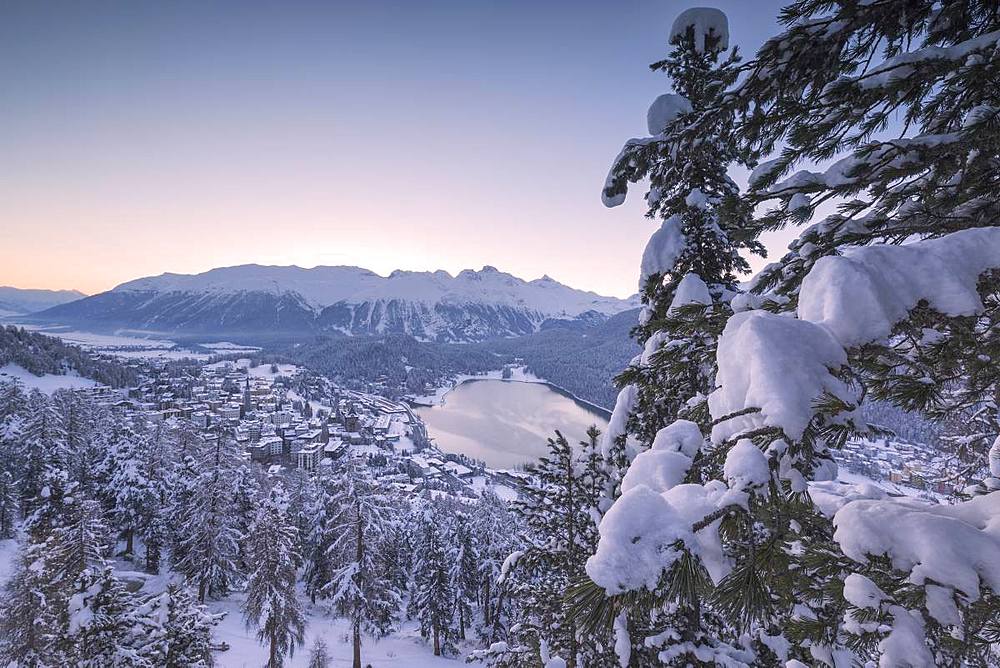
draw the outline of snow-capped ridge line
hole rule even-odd
[[[590,291],[576,290],[547,276],[527,281],[487,265],[480,270],[465,269],[453,276],[445,270],[425,271],[395,270],[385,277],[363,268],[350,266],[319,266],[309,269],[296,266],[246,264],[219,268],[196,274],[166,273],[125,282],[113,288],[112,292],[128,292],[237,294],[244,292],[263,292],[276,295],[295,294],[317,311],[335,304],[400,301],[430,304],[452,304],[485,303],[525,308],[546,316],[576,316],[588,311],[595,311],[609,315],[631,307],[631,301],[602,296]]]

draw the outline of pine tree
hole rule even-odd
[[[43,486],[41,480],[48,467],[63,467],[66,459],[65,444],[65,434],[62,428],[62,421],[52,402],[43,394],[34,390],[28,397],[28,403],[25,409],[26,417],[18,435],[18,447],[21,452],[21,465],[15,476],[19,484],[22,515],[26,517],[30,516],[38,505]]]
[[[739,58],[735,49],[720,63],[721,51],[729,47],[724,14],[715,31],[698,32],[695,24],[674,24],[668,57],[649,66],[653,70],[667,73],[676,93],[662,95],[652,104],[648,116],[650,137],[629,140],[613,164],[603,194],[606,205],[615,206],[623,202],[630,183],[648,180],[647,217],[662,220],[661,227],[653,234],[644,252],[640,281],[643,307],[635,334],[645,347],[641,363],[629,367],[618,380],[620,385],[636,387],[637,397],[629,418],[629,432],[648,448],[657,431],[681,416],[703,424],[708,421],[705,398],[712,388],[715,341],[732,310],[729,303],[738,288],[739,276],[750,269],[743,252],[764,254],[751,206],[741,197],[738,186],[727,174],[728,167],[741,159],[740,148],[732,130],[732,118],[719,114],[705,117],[704,111],[716,104],[726,86],[737,79]]]
[[[800,0],[782,10],[787,29],[764,44],[747,70],[746,84],[734,92],[726,105],[741,110],[742,133],[755,157],[768,158],[750,176],[753,203],[778,202],[759,222],[772,229],[808,223],[826,202],[839,202],[837,211],[804,228],[781,261],[764,270],[752,287],[771,308],[810,319],[807,285],[810,277],[829,285],[846,247],[854,253],[882,253],[879,266],[887,266],[903,245],[931,239],[952,246],[975,231],[981,243],[995,237],[998,203],[994,177],[1000,160],[994,86],[1000,19],[992,2],[943,3],[890,1],[856,5]],[[869,304],[868,279],[856,264],[849,299],[869,306],[865,315],[846,314],[847,324],[826,319],[847,352],[850,375],[861,394],[946,423],[977,424],[978,438],[963,438],[961,456],[984,463],[993,435],[1000,431],[995,408],[999,376],[990,360],[1000,342],[1000,275],[993,261],[977,276],[978,308],[958,314],[923,293],[897,313],[881,304]],[[930,587],[915,586],[910,572],[874,553],[862,566],[840,554],[840,541],[826,528],[801,537],[802,561],[811,566],[799,597],[816,620],[789,626],[795,640],[841,648],[837,630],[847,624],[850,648],[862,660],[888,662],[884,641],[900,619],[918,625],[935,664],[997,661],[978,621],[1000,610],[998,591],[982,588],[975,601],[958,603],[954,613],[970,628],[948,632]],[[975,262],[967,249],[960,257],[935,263],[932,285],[953,285]],[[890,323],[888,337],[842,336],[843,328],[882,314]],[[883,599],[876,606],[860,605],[846,594],[846,581]],[[825,171],[801,171],[783,180],[789,169],[832,161]],[[844,619],[878,624],[876,632],[852,626]],[[939,600],[955,596],[947,587],[937,591]],[[780,62],[782,83],[771,75]],[[898,288],[881,299],[900,299]]]
[[[8,471],[2,471],[0,474],[0,539],[10,539],[14,538],[15,521],[19,505],[17,495],[17,489],[12,474]]]
[[[29,545],[19,554],[15,568],[5,586],[0,605],[0,663],[14,664],[28,668],[34,668],[47,665],[48,648],[50,640],[46,628],[47,622],[51,620],[51,613],[47,607],[47,600],[44,594],[44,580],[41,573],[32,567],[41,555],[42,550],[36,545]]]
[[[590,513],[598,501],[597,495],[604,490],[606,475],[602,469],[586,464],[592,458],[586,450],[577,453],[562,434],[556,431],[556,437],[548,439],[548,455],[526,468],[533,478],[511,506],[525,535],[522,539],[523,548],[513,553],[503,565],[500,580],[505,590],[513,600],[514,609],[511,632],[504,653],[507,657],[491,656],[494,665],[520,665],[524,662],[543,662],[548,654],[562,658],[570,668],[613,660],[605,651],[606,637],[599,629],[583,637],[564,600],[571,586],[584,576],[584,563],[597,544],[597,532]]]
[[[82,493],[89,498],[96,499],[100,498],[100,481],[97,479],[101,468],[101,461],[107,445],[98,433],[98,424],[107,423],[107,416],[102,413],[93,402],[76,392],[70,391],[57,391],[52,398],[54,407],[60,417],[66,452],[65,467],[70,476],[77,484]]]
[[[246,541],[249,562],[254,565],[247,582],[247,597],[242,609],[248,628],[256,629],[258,638],[269,645],[268,668],[281,668],[285,655],[293,656],[296,647],[303,643],[305,622],[296,593],[296,573],[300,558],[296,550],[297,532],[288,515],[288,497],[279,483],[270,492],[267,498],[259,502],[259,509],[250,527]]]
[[[29,520],[24,544],[18,559],[18,566],[6,586],[0,606],[0,659],[24,666],[42,666],[63,664],[73,644],[68,640],[70,623],[69,602],[79,579],[87,570],[104,568],[103,552],[107,536],[98,503],[90,501],[79,502],[67,494],[64,486],[73,487],[64,473],[50,468],[43,480],[43,489],[49,490]]]
[[[114,524],[125,539],[123,555],[130,559],[134,553],[134,539],[153,512],[160,497],[159,491],[148,475],[149,471],[146,462],[150,444],[142,430],[123,423],[116,430],[116,435],[109,445],[106,462],[103,468],[108,472],[107,495]]]
[[[508,556],[522,547],[518,539],[515,520],[506,503],[487,487],[482,493],[472,513],[472,520],[479,560],[478,585],[480,602],[483,614],[482,639],[489,643],[498,642],[505,634],[505,614],[506,603],[502,590],[497,584],[501,576],[503,566]]]
[[[413,568],[413,580],[409,611],[420,623],[422,636],[432,638],[434,655],[453,654],[455,649],[452,641],[454,633],[455,593],[450,575],[450,564],[442,516],[434,502],[428,499],[420,505]]]
[[[109,666],[149,668],[153,666],[140,651],[139,621],[136,616],[136,602],[120,580],[115,577],[110,567],[87,569],[78,578],[76,591],[69,601],[69,628],[65,642],[66,650],[65,655],[73,665],[82,668],[102,668]]]
[[[451,585],[455,593],[455,607],[458,617],[458,637],[462,640],[466,639],[466,629],[472,620],[474,607],[478,601],[479,569],[479,556],[472,530],[470,518],[463,511],[457,511],[454,516],[449,533],[451,560]]]
[[[215,443],[203,449],[196,465],[198,470],[188,504],[179,510],[185,533],[179,540],[179,554],[172,555],[175,560],[175,568],[197,586],[198,600],[203,603],[208,596],[223,597],[243,580],[243,574],[238,565],[240,533],[237,528],[240,520],[236,515],[234,500],[237,468],[242,465],[231,441],[219,434]]]
[[[310,651],[310,658],[307,668],[330,668],[332,660],[329,654],[328,648],[325,642],[321,637],[317,637]]]
[[[401,604],[401,597],[394,574],[397,565],[389,559],[387,547],[394,540],[396,505],[388,490],[369,478],[358,461],[351,461],[340,472],[340,479],[329,497],[322,536],[317,545],[325,545],[329,579],[319,589],[320,596],[329,600],[334,610],[351,622],[354,668],[361,668],[362,633],[366,633],[380,637],[388,633],[394,624]]]
[[[214,665],[212,632],[223,616],[209,613],[203,605],[199,605],[189,590],[182,585],[170,584],[164,592],[153,596],[142,602],[138,609],[142,626],[148,639],[142,648],[143,656],[148,657],[152,665],[167,668],[210,668]]]

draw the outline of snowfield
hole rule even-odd
[[[83,389],[95,387],[99,385],[96,381],[79,376],[76,372],[61,375],[53,374],[46,374],[38,377],[17,364],[8,364],[0,368],[0,383],[18,380],[27,390],[36,389],[46,394],[51,394],[59,389]]]

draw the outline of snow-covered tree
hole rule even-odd
[[[458,628],[459,638],[466,639],[466,627],[472,622],[474,608],[478,600],[479,570],[479,558],[477,546],[475,542],[470,519],[465,512],[457,511],[454,516],[449,532],[452,588],[455,593],[455,609],[458,616]]]
[[[501,650],[489,653],[488,661],[496,666],[541,664],[553,657],[560,657],[572,668],[614,660],[607,653],[607,635],[603,629],[594,629],[588,634],[581,634],[575,616],[570,613],[565,601],[567,593],[585,574],[585,561],[597,545],[597,532],[591,513],[605,487],[606,475],[601,468],[589,465],[592,440],[574,447],[557,431],[556,436],[548,440],[548,455],[526,468],[533,478],[512,506],[522,533],[520,548],[509,556],[502,566],[499,581],[503,592],[512,599],[512,617],[509,632]]]
[[[17,488],[12,475],[10,471],[0,471],[0,539],[10,539],[14,537],[14,528],[19,505],[17,494]]]
[[[422,636],[432,638],[434,656],[454,653],[455,617],[455,591],[450,573],[451,569],[443,515],[432,500],[426,499],[417,507],[417,524],[416,528],[411,593],[408,609],[410,615],[419,620]]]
[[[328,600],[336,613],[347,618],[351,622],[354,668],[361,668],[362,633],[382,637],[393,627],[401,605],[401,595],[394,572],[398,565],[391,560],[389,547],[395,539],[399,508],[390,491],[368,477],[361,462],[351,460],[338,473],[338,480],[333,484],[325,501],[324,523],[314,549],[325,549],[324,566],[314,572],[310,586],[317,587],[320,596]],[[324,571],[329,579],[320,586],[318,578]]]
[[[317,637],[310,651],[310,659],[307,668],[330,668],[332,661],[326,642],[321,637]]]
[[[984,435],[973,445],[984,455],[996,410],[995,348],[1000,238],[994,225],[997,197],[992,181],[997,161],[995,91],[998,15],[990,3],[885,2],[857,3],[800,0],[782,11],[786,30],[766,43],[743,69],[741,80],[695,115],[691,133],[707,136],[718,122],[732,122],[747,160],[770,158],[751,173],[749,205],[773,199],[780,204],[756,222],[765,229],[805,223],[828,201],[840,210],[803,230],[790,253],[756,277],[750,294],[732,300],[714,351],[714,374],[704,416],[694,412],[656,432],[651,448],[635,457],[620,483],[621,495],[600,521],[601,540],[587,572],[616,602],[663,591],[683,607],[663,619],[678,637],[661,636],[657,660],[753,664],[988,665],[996,660],[997,583],[977,556],[990,550],[987,526],[1000,512],[1000,497],[983,485],[976,498],[950,505],[901,502],[874,489],[827,482],[837,475],[829,451],[865,428],[858,406],[866,395],[938,419],[977,414]],[[788,169],[832,162],[827,168],[784,176]],[[704,10],[696,10],[695,32],[712,24]],[[628,414],[636,408],[635,390],[621,402]]]
[[[187,505],[178,509],[184,533],[179,539],[179,554],[172,555],[175,569],[185,575],[197,588],[199,602],[204,602],[207,596],[224,596],[245,578],[238,565],[240,533],[237,528],[240,522],[235,511],[235,486],[238,468],[244,465],[232,442],[220,434],[213,443],[202,449],[196,462],[197,472]]]
[[[788,28],[765,44],[747,69],[746,81],[726,103],[743,111],[741,130],[749,146],[764,161],[750,178],[754,200],[778,202],[760,221],[771,229],[806,223],[829,202],[839,210],[804,228],[786,255],[756,278],[753,288],[764,300],[829,333],[860,394],[945,422],[976,426],[977,433],[942,440],[968,449],[958,453],[986,468],[987,451],[999,429],[996,399],[1000,376],[991,362],[1000,344],[1000,281],[996,219],[1000,199],[994,186],[1000,133],[995,92],[1000,18],[990,2],[889,1],[857,5],[801,0],[783,10]],[[811,577],[809,595],[800,597],[821,622],[789,627],[801,642],[827,643],[833,653],[845,644],[862,658],[890,665],[997,661],[989,627],[981,623],[1000,609],[996,582],[970,571],[967,556],[983,538],[975,533],[959,539],[963,526],[936,518],[973,512],[997,513],[990,493],[946,509],[912,507],[905,512],[911,530],[903,535],[890,532],[902,510],[894,500],[859,500],[836,509],[832,539],[802,540],[803,557],[827,566],[827,577]],[[936,535],[936,547],[913,561],[913,534]],[[963,544],[950,558],[946,573],[932,568],[942,544]],[[976,586],[956,582],[954,573],[970,575]],[[840,608],[829,610],[829,588]],[[880,517],[882,529],[861,519]],[[919,575],[909,564],[923,563]]]
[[[16,569],[8,581],[0,605],[0,658],[24,666],[62,665],[73,645],[69,640],[70,615],[69,603],[79,579],[86,571],[105,567],[103,555],[107,537],[107,529],[103,523],[101,510],[95,501],[76,501],[63,487],[66,477],[63,472],[49,469],[42,488],[51,490],[29,520],[26,539],[19,555]]]
[[[104,468],[108,472],[106,495],[109,501],[112,521],[125,540],[123,555],[130,559],[134,553],[134,540],[157,506],[160,495],[149,475],[150,471],[146,465],[146,454],[151,448],[147,435],[140,429],[135,429],[132,425],[121,423],[108,446]]]
[[[21,463],[15,475],[19,485],[22,513],[26,517],[32,513],[38,505],[43,485],[41,480],[48,467],[64,467],[66,458],[65,441],[65,433],[62,428],[62,420],[52,401],[40,392],[34,391],[29,395],[25,412],[25,418],[20,428],[16,446],[20,451],[19,459]]]
[[[47,627],[53,620],[53,613],[47,606],[42,573],[32,567],[42,554],[38,546],[28,546],[18,556],[13,571],[7,581],[0,602],[0,662],[32,668],[48,665],[47,658],[51,641]]]
[[[478,597],[482,611],[482,639],[490,643],[499,641],[504,634],[504,611],[507,605],[502,589],[497,586],[505,561],[510,554],[521,548],[515,520],[506,503],[487,487],[481,494],[471,513],[471,518],[479,562],[478,582],[479,592]]]
[[[249,529],[245,542],[248,560],[253,566],[247,581],[247,595],[243,607],[244,617],[249,628],[256,630],[258,639],[268,644],[269,650],[267,668],[281,668],[286,655],[290,657],[303,641],[305,622],[296,593],[296,578],[300,557],[297,551],[297,531],[288,515],[288,498],[279,483],[271,489],[267,498],[258,501],[259,508]]]
[[[640,362],[629,367],[619,380],[630,400],[629,432],[647,448],[658,430],[680,416],[702,423],[708,422],[705,398],[712,388],[715,341],[731,310],[729,302],[738,290],[739,276],[750,269],[743,252],[763,253],[752,211],[726,170],[740,159],[739,146],[733,132],[732,117],[703,114],[717,102],[725,87],[736,79],[739,59],[735,49],[720,63],[720,56],[728,46],[728,24],[719,10],[703,9],[684,12],[676,21],[670,35],[671,50],[666,58],[649,66],[670,76],[675,91],[656,98],[646,115],[650,136],[629,140],[613,164],[603,194],[605,205],[615,206],[623,202],[630,183],[647,180],[647,217],[661,222],[658,230],[651,236],[643,254],[639,284],[644,304],[636,334],[645,348]]]
[[[136,614],[136,601],[123,584],[113,573],[110,567],[83,570],[78,579],[75,592],[71,597],[68,604],[69,624],[67,635],[63,641],[68,665],[84,668],[104,668],[108,666],[127,668],[152,668],[153,664],[142,652],[140,648],[145,639],[141,636],[141,626]]]
[[[142,625],[148,639],[143,648],[143,655],[149,657],[152,665],[170,668],[210,668],[214,665],[212,632],[223,616],[209,613],[203,605],[198,604],[191,592],[184,585],[170,584],[164,592],[153,596],[142,602],[138,609]]]

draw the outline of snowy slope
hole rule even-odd
[[[357,267],[318,267],[311,269],[275,266],[246,265],[216,269],[197,275],[167,274],[130,281],[102,294],[44,312],[39,319],[172,333],[255,334],[338,332],[351,335],[405,333],[425,340],[470,341],[532,333],[548,319],[604,318],[632,307],[632,302],[574,289],[547,277],[526,281],[488,266],[479,271],[466,270],[453,277],[445,271],[429,272],[396,271],[385,277]]]
[[[75,389],[90,388],[99,385],[96,381],[82,377],[76,373],[35,375],[18,365],[10,363],[0,367],[0,383],[18,381],[28,390],[36,389],[46,394],[51,394],[59,389]]]

